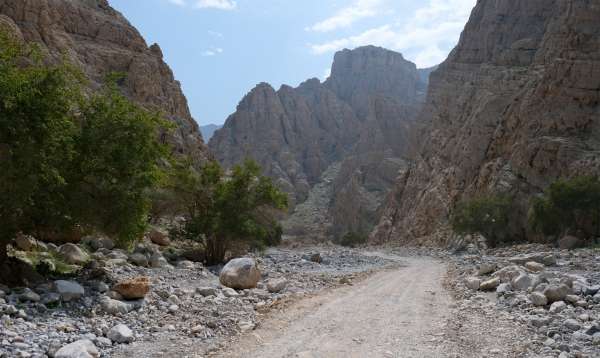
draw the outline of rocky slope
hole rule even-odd
[[[517,202],[514,212],[518,224],[511,228],[515,235],[524,235],[527,206],[531,196],[539,193],[556,178],[584,174],[600,174],[600,135],[600,7],[596,2],[587,0],[481,0],[477,4],[457,46],[446,61],[431,75],[428,96],[420,117],[423,128],[419,137],[421,145],[416,162],[397,182],[394,193],[390,195],[380,223],[372,235],[374,241],[398,240],[404,242],[441,242],[433,234],[441,232],[450,211],[459,200],[489,191],[514,194]]]
[[[418,111],[426,86],[415,65],[403,58],[401,54],[380,48],[370,46],[351,50],[346,50],[336,53],[330,78],[323,83],[316,79],[309,80],[295,88],[283,86],[277,91],[265,83],[258,85],[241,102],[236,111],[210,141],[209,146],[220,162],[229,167],[249,156],[258,161],[268,175],[274,178],[279,186],[289,193],[292,199],[292,207],[305,201],[325,171],[333,165],[341,165],[340,173],[334,181],[334,195],[326,200],[331,202],[327,213],[321,211],[316,215],[330,215],[335,232],[355,231],[368,232],[371,228],[378,209],[400,170],[406,165],[402,158],[407,151],[409,140],[409,128]]]
[[[176,152],[192,155],[197,161],[206,157],[207,151],[196,123],[192,118],[179,83],[175,80],[172,72],[164,61],[160,47],[156,44],[149,47],[136,29],[118,12],[111,8],[106,0],[89,0],[81,1],[59,0],[2,0],[0,4],[0,24],[5,25],[27,41],[37,42],[51,57],[57,58],[63,56],[82,69],[90,80],[92,88],[97,88],[107,75],[113,72],[120,72],[126,75],[121,87],[130,98],[149,109],[159,110],[178,125],[175,132],[163,139],[174,145]]]

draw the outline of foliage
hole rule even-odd
[[[459,203],[452,214],[451,223],[453,230],[458,234],[478,234],[482,235],[487,239],[490,246],[495,246],[501,241],[505,239],[508,233],[509,216],[511,205],[510,197],[497,195],[490,195],[477,198]]]
[[[367,235],[355,232],[349,232],[344,235],[340,238],[338,243],[343,246],[350,247],[355,247],[366,244],[368,239]]]
[[[600,182],[597,177],[583,176],[571,179],[559,180],[549,186],[543,195],[532,200],[531,209],[529,215],[529,222],[532,229],[546,235],[564,235],[570,230],[588,235],[600,236]]]
[[[210,264],[220,263],[225,259],[225,255],[235,241],[258,247],[276,244],[281,240],[281,228],[274,219],[272,210],[284,210],[287,205],[287,197],[275,187],[271,180],[261,174],[259,165],[248,159],[241,165],[235,166],[227,176],[216,162],[209,162],[198,172],[187,162],[177,164],[170,185],[186,215],[187,223],[183,233],[185,237],[196,240],[201,240],[205,244],[207,261]]]
[[[43,238],[45,233],[66,232],[77,226],[117,235],[124,242],[137,238],[144,228],[148,206],[147,191],[159,182],[160,177],[157,163],[167,153],[165,147],[158,143],[158,127],[166,125],[157,115],[150,113],[128,101],[113,84],[109,84],[102,92],[91,96],[85,95],[83,75],[63,60],[53,65],[46,64],[37,50],[0,31],[0,184],[0,216],[2,220],[0,227],[0,264],[6,260],[6,246],[19,230]]]

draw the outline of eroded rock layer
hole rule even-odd
[[[418,121],[424,125],[419,137],[420,148],[415,164],[397,181],[394,193],[390,195],[380,223],[372,235],[374,241],[430,242],[443,243],[434,238],[446,226],[448,215],[459,200],[487,192],[513,193],[517,201],[514,213],[516,224],[511,228],[515,236],[525,235],[528,204],[531,196],[539,193],[557,178],[600,173],[600,3],[592,0],[481,0],[477,4],[457,46],[446,61],[431,75],[428,96]]]
[[[206,157],[207,151],[196,123],[192,117],[179,83],[174,78],[172,71],[164,61],[160,47],[156,44],[149,47],[136,29],[118,12],[111,7],[106,0],[1,0],[0,5],[0,23],[12,29],[25,40],[38,43],[50,56],[55,58],[66,56],[68,60],[82,69],[90,80],[92,87],[97,88],[105,80],[106,76],[114,72],[124,73],[126,77],[120,84],[127,96],[146,108],[163,112],[168,118],[176,123],[177,127],[174,133],[167,135],[164,139],[173,145],[177,152],[190,155],[198,161]]]

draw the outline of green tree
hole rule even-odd
[[[577,178],[559,180],[550,185],[543,195],[533,199],[529,215],[529,222],[532,229],[543,234],[560,236],[565,234],[569,231],[581,232],[589,236],[600,236],[600,179],[589,176],[582,176]]]
[[[232,248],[234,242],[259,246],[278,243],[281,236],[281,229],[274,218],[273,210],[284,210],[287,206],[287,196],[276,188],[270,178],[261,175],[260,168],[255,162],[248,160],[241,165],[235,166],[227,176],[216,162],[207,163],[200,171],[196,171],[189,163],[180,164],[175,171],[171,187],[181,201],[187,220],[184,235],[188,238],[202,241],[205,246],[207,264],[215,264],[223,262],[227,251]]]
[[[458,234],[478,234],[482,235],[488,240],[488,244],[493,247],[503,240],[505,240],[508,233],[509,216],[511,205],[510,197],[497,195],[490,195],[477,198],[459,203],[452,214],[451,223],[453,230]]]
[[[6,263],[7,257],[6,246],[18,231],[31,231],[42,226],[62,226],[68,221],[69,213],[67,206],[68,181],[65,175],[75,155],[75,138],[78,128],[73,118],[81,93],[81,78],[78,72],[64,63],[52,66],[44,65],[38,51],[33,47],[26,46],[5,32],[0,31],[0,216],[3,220],[0,224],[0,264]]]
[[[77,226],[114,235],[124,243],[140,237],[144,229],[149,205],[148,192],[159,183],[161,172],[157,163],[168,154],[166,147],[158,142],[159,127],[168,126],[159,116],[135,105],[125,98],[111,81],[99,94],[87,95],[84,89],[85,82],[81,73],[63,61],[53,65],[47,65],[36,49],[0,31],[0,264],[2,273],[9,277],[7,245],[18,232],[35,235],[43,239],[45,234],[66,232]]]

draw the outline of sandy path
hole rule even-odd
[[[344,287],[303,301],[265,322],[253,333],[241,338],[231,351],[218,353],[218,357],[258,357],[265,358],[288,357],[314,358],[353,357],[446,357],[444,348],[436,343],[450,314],[451,298],[441,285],[447,268],[444,264],[429,258],[402,258],[405,267],[378,273],[354,286]]]

